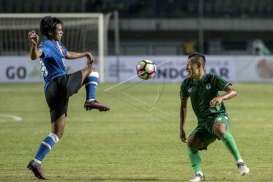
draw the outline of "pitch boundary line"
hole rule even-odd
[[[17,122],[22,122],[23,121],[22,117],[14,115],[8,114],[6,114],[0,113],[0,122],[3,121],[9,121],[7,120],[11,119]]]

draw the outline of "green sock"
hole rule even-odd
[[[224,135],[221,139],[224,143],[225,145],[228,149],[236,161],[239,161],[237,160],[241,159],[240,153],[238,149],[235,141],[231,133],[227,131],[226,131]]]
[[[192,166],[193,169],[196,174],[197,172],[201,171],[201,165],[200,167],[201,161],[201,160],[198,150],[194,150],[190,148],[188,148],[188,155],[190,159]]]

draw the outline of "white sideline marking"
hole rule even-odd
[[[0,121],[4,121],[8,119],[12,119],[17,122],[21,122],[23,119],[21,117],[13,115],[8,114],[4,114],[0,113]]]

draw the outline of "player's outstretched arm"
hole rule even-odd
[[[42,51],[39,49],[38,48],[39,38],[38,34],[34,31],[30,31],[28,34],[28,38],[31,45],[30,53],[30,57],[33,61],[34,60],[38,58],[42,55]]]
[[[222,103],[224,100],[228,100],[236,96],[237,96],[237,91],[235,91],[231,85],[228,85],[225,89],[224,91],[226,92],[222,95],[218,96],[214,98],[210,101],[210,106],[214,106],[213,107]]]
[[[182,142],[186,143],[186,135],[184,127],[186,118],[187,108],[187,103],[188,97],[182,97],[181,99],[180,114],[180,138]]]
[[[65,58],[68,59],[76,59],[86,57],[87,59],[88,64],[92,64],[95,60],[94,56],[90,53],[92,52],[76,52],[68,51]]]

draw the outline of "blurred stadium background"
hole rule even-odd
[[[113,110],[109,113],[85,112],[82,107],[84,100],[84,89],[76,96],[72,97],[69,108],[69,120],[64,139],[48,157],[44,164],[46,175],[53,181],[187,181],[192,174],[185,147],[180,144],[178,116],[180,83],[186,76],[184,67],[187,54],[198,51],[207,55],[207,70],[216,73],[235,83],[239,96],[226,104],[233,122],[232,129],[245,159],[249,164],[252,174],[244,179],[240,177],[228,153],[220,142],[216,142],[204,155],[204,170],[208,181],[267,181],[273,181],[272,174],[273,126],[272,122],[273,68],[273,1],[267,0],[119,0],[0,0],[0,145],[0,181],[33,181],[31,174],[26,172],[25,165],[34,154],[42,137],[49,131],[49,113],[44,99],[39,62],[30,62],[28,56],[29,47],[27,39],[27,32],[34,29],[38,32],[40,18],[46,15],[58,16],[64,21],[65,27],[64,43],[68,49],[78,51],[91,50],[98,58],[97,66],[101,74],[103,84],[99,87],[98,94],[99,99],[109,104]],[[142,59],[152,59],[158,66],[157,77],[146,84],[135,76],[135,64]],[[84,64],[84,60],[77,62],[68,62],[68,71],[71,72],[81,68]],[[195,125],[193,113],[189,110],[187,130],[189,132]]]
[[[196,50],[209,54],[223,54],[242,55],[257,54],[260,50],[255,50],[255,40],[261,40],[262,44],[271,51],[273,48],[272,27],[271,19],[273,15],[273,3],[269,0],[239,0],[208,0],[204,1],[194,0],[167,0],[162,2],[157,0],[81,0],[77,1],[73,0],[61,0],[54,2],[51,0],[28,0],[23,2],[19,0],[2,0],[0,3],[0,12],[5,13],[62,13],[111,13],[118,10],[120,17],[120,21],[119,25],[121,34],[120,55],[181,55]],[[113,21],[110,22],[108,41],[109,41],[107,54],[111,55],[115,55],[114,26]],[[4,33],[2,29],[1,34],[1,45],[0,54],[5,55],[9,53],[6,43],[3,42]],[[24,50],[15,51],[16,55]],[[22,44],[20,41],[16,43]]]
[[[183,78],[183,70],[176,70],[178,65],[172,61],[185,60],[184,55],[197,51],[201,52],[209,56],[219,56],[209,67],[220,75],[221,67],[228,70],[229,74],[226,78],[233,81],[262,82],[271,82],[273,75],[273,64],[270,57],[273,47],[273,38],[272,13],[273,3],[269,0],[260,1],[256,0],[182,0],[169,0],[161,2],[156,0],[145,1],[139,0],[86,0],[76,1],[70,0],[53,2],[52,0],[32,1],[1,0],[0,5],[0,59],[9,60],[8,65],[12,57],[5,56],[18,56],[12,59],[17,60],[27,59],[19,56],[27,56],[29,50],[25,35],[31,29],[38,31],[40,18],[46,15],[56,15],[63,19],[66,28],[64,42],[69,50],[91,50],[100,60],[99,68],[101,76],[101,81],[116,82],[122,81],[136,73],[130,67],[137,62],[127,61],[127,55],[134,60],[140,59],[138,56],[158,60],[163,59],[172,62],[172,66],[164,66],[159,70],[165,80],[176,82]],[[20,81],[40,81],[39,74],[38,65],[33,64],[28,66],[26,70],[8,69],[6,65],[2,68],[1,82]],[[18,72],[20,78],[17,80],[14,72]]]

